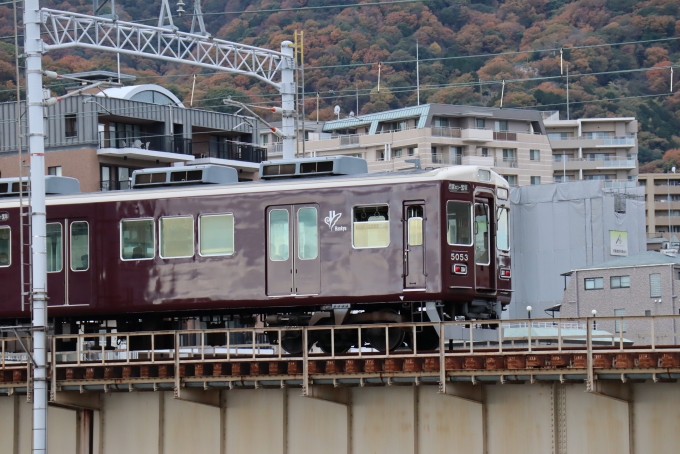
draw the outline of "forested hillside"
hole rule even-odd
[[[571,117],[636,116],[640,123],[640,161],[647,164],[642,171],[658,171],[680,163],[680,117],[680,2],[676,0],[507,0],[440,0],[420,1],[398,0],[380,5],[374,0],[205,0],[202,4],[207,30],[216,37],[279,50],[281,41],[293,38],[293,30],[304,30],[306,111],[309,118],[316,118],[316,96],[319,92],[319,118],[331,119],[334,104],[341,105],[343,115],[356,110],[358,93],[359,113],[367,113],[416,104],[416,41],[419,50],[421,102],[500,106],[502,80],[506,80],[503,107],[535,108],[539,110],[560,110],[562,118],[566,118],[566,70],[569,66],[569,108]],[[173,65],[158,61],[121,56],[123,72],[138,76],[138,82],[161,83],[189,103],[193,74],[197,74],[193,106],[220,109],[222,98],[228,95],[251,102],[272,103],[278,98],[272,89],[247,77],[221,74],[188,66]],[[116,70],[115,56],[76,49],[46,54],[44,67],[64,73],[96,69]],[[0,17],[0,99],[12,100],[15,86],[12,5],[1,4]],[[118,0],[117,6],[120,19],[156,23],[161,1]],[[41,6],[90,13],[92,3],[85,0],[68,0],[61,2],[41,1]],[[180,29],[187,31],[192,17],[174,18]],[[674,92],[670,93],[671,65],[675,65]],[[380,89],[378,93],[378,68],[380,61]],[[51,87],[57,91],[63,88],[58,84]],[[560,48],[564,64],[560,69]]]

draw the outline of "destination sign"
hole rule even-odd
[[[470,187],[469,183],[459,183],[449,182],[449,190],[450,192],[463,193],[468,193],[470,188]]]

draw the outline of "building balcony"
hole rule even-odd
[[[637,180],[630,180],[616,179],[614,180],[603,180],[603,188],[608,189],[619,189],[634,188],[638,186]]]
[[[568,135],[564,136],[549,134],[548,138],[553,149],[598,148],[633,148],[636,144],[636,137],[614,137],[572,136]]]
[[[208,150],[196,156],[197,159],[204,158],[210,158],[226,160],[249,162],[258,164],[267,160],[267,149],[248,143],[232,141],[211,142]]]
[[[589,158],[562,158],[558,155],[553,157],[553,170],[577,170],[581,169],[586,170],[611,169],[611,170],[620,169],[626,169],[631,170],[637,168],[637,160],[635,159],[618,158],[615,156],[600,158],[601,157]]]
[[[131,188],[131,180],[104,180],[100,182],[100,191],[126,190]]]
[[[169,162],[181,162],[194,160],[192,153],[192,140],[176,136],[172,136],[129,133],[131,132],[100,131],[97,155],[116,157],[128,157],[132,159]]]
[[[496,167],[511,168],[517,168],[518,166],[518,162],[516,158],[503,158],[501,159],[496,159],[494,163],[495,168]]]
[[[503,131],[494,131],[493,134],[493,139],[497,141],[517,141],[517,133],[515,132]]]
[[[493,167],[495,163],[495,159],[490,156],[481,156],[471,155],[467,156],[462,156],[462,165],[475,165],[482,166]]]
[[[464,142],[475,143],[485,143],[494,140],[494,135],[493,131],[485,129],[463,129],[461,136]]]
[[[461,138],[465,132],[462,132],[460,128],[444,127],[431,127],[431,136],[436,137],[457,138]]]

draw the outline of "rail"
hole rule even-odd
[[[99,148],[113,148],[117,149],[132,148],[143,150],[169,152],[179,154],[192,154],[192,140],[172,135],[158,135],[143,133],[138,133],[127,131],[99,131]]]
[[[680,379],[680,316],[627,316],[623,317],[593,317],[576,319],[502,320],[484,321],[484,325],[494,329],[476,330],[483,325],[467,321],[341,326],[253,328],[55,335],[50,336],[50,375],[53,392],[80,386],[106,390],[108,386],[126,384],[131,387],[153,384],[173,387],[178,394],[182,386],[236,386],[266,384],[301,386],[305,393],[310,384],[327,382],[363,385],[371,380],[389,384],[391,380],[439,383],[441,389],[451,380],[476,380],[483,376],[504,382],[522,377],[527,380],[563,380],[565,376],[584,381],[591,388],[595,379],[626,379],[627,375],[658,380]],[[0,338],[0,392],[27,386],[27,379],[30,375],[30,360],[13,338]],[[438,348],[418,345],[427,330],[446,333],[439,341]],[[298,339],[298,352],[288,353],[280,347],[281,341]],[[366,342],[368,338],[379,345],[397,345],[396,349],[378,351]],[[272,343],[262,343],[265,334]]]

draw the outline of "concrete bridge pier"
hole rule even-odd
[[[536,383],[532,384],[448,384],[446,394],[439,394],[437,385],[340,388],[329,386],[311,386],[310,397],[302,397],[300,388],[212,390],[183,388],[177,400],[171,391],[157,392],[57,393],[57,400],[49,409],[49,454],[127,454],[132,453],[185,454],[189,452],[212,454],[301,454],[310,453],[339,454],[392,453],[567,454],[635,453],[676,454],[680,446],[680,386],[676,383],[624,383],[598,381],[594,393],[587,393],[583,384]],[[31,407],[22,395],[0,397],[0,454],[22,454],[30,452]]]

